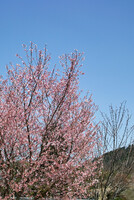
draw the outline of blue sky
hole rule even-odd
[[[109,104],[118,105],[126,99],[128,108],[133,115],[134,115],[134,67],[134,0],[37,0],[5,0],[0,2],[0,74],[5,75],[5,65],[11,61],[15,64],[17,61],[14,54],[18,53],[23,56],[22,45],[23,43],[27,44],[31,41],[37,44],[39,48],[43,48],[46,43],[54,61],[58,62],[58,56],[64,53],[69,53],[76,49],[77,49],[81,52],[85,52],[85,59],[83,67],[85,74],[81,79],[80,84],[80,89],[83,89],[85,93],[88,89],[93,95],[93,99],[102,111],[107,112]]]

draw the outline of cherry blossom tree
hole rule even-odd
[[[37,51],[37,46],[31,43],[29,51],[25,45],[23,45],[26,55],[26,62],[18,54],[17,56],[22,64],[10,65],[7,69],[7,79],[1,77],[0,82],[0,195],[2,199],[10,199],[14,196],[18,199],[22,196],[34,197],[36,199],[53,197],[60,199],[67,195],[69,198],[87,196],[87,193],[97,180],[95,175],[97,164],[99,160],[95,161],[95,150],[98,138],[97,131],[98,127],[93,125],[96,107],[92,101],[91,97],[87,95],[80,99],[79,84],[79,75],[82,74],[80,68],[81,66],[82,54],[76,51],[69,55],[64,55],[60,57],[60,68],[55,67],[53,69],[49,66],[51,57],[47,52],[46,48],[42,51]]]

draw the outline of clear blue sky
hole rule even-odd
[[[15,56],[16,53],[22,54],[22,43],[28,44],[31,41],[37,44],[42,49],[46,43],[48,45],[48,49],[56,63],[59,55],[71,52],[75,49],[77,49],[81,52],[85,51],[85,59],[83,69],[85,75],[81,80],[80,87],[85,93],[88,89],[93,95],[93,99],[102,111],[106,112],[111,103],[118,106],[122,101],[127,100],[127,107],[134,116],[134,0],[11,0],[1,0],[0,3],[0,74],[5,75],[5,65],[11,61],[15,64],[17,62]]]

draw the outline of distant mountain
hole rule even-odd
[[[125,163],[128,167],[132,167],[131,166],[133,162],[133,170],[134,168],[134,144],[131,144],[133,145],[129,145],[128,147],[122,147],[113,151],[108,152],[103,155],[103,160],[104,168],[107,168],[111,167],[111,164],[118,165]]]

